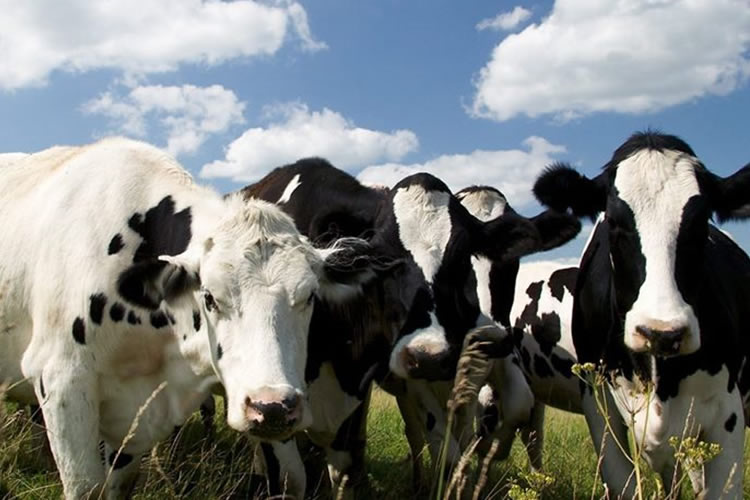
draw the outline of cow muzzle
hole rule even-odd
[[[454,377],[459,354],[458,349],[449,349],[434,351],[410,347],[406,346],[402,351],[402,362],[408,377],[415,379],[424,379],[432,381],[450,380]]]
[[[286,439],[302,428],[305,414],[305,399],[300,393],[292,388],[265,387],[248,394],[243,403],[243,407],[248,426],[247,431],[256,438],[269,441]]]
[[[635,328],[634,339],[638,345],[642,345],[642,350],[650,353],[656,356],[665,357],[675,356],[681,354],[683,350],[683,344],[688,335],[688,328],[684,327],[657,329],[642,325],[637,325]]]

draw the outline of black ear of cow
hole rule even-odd
[[[171,300],[181,295],[194,290],[200,285],[198,276],[193,272],[180,265],[174,263],[156,259],[149,259],[134,264],[123,272],[119,277],[117,283],[118,292],[124,299],[132,304],[153,310],[158,308],[163,300]]]
[[[750,218],[750,163],[749,163],[733,174],[725,178],[716,178],[714,180],[716,187],[711,200],[714,210],[720,222],[735,219],[745,219]]]
[[[560,246],[566,243],[575,237],[581,231],[581,224],[577,218],[565,213],[561,213],[554,210],[548,210],[530,219],[540,233],[540,251],[546,251]]]
[[[494,261],[500,263],[538,251],[541,246],[541,237],[539,231],[532,221],[515,213],[506,213],[499,217],[483,224],[474,253],[485,256]]]
[[[536,181],[532,191],[541,204],[563,213],[569,209],[578,217],[587,216],[592,218],[605,209],[606,197],[605,172],[593,180],[584,176],[565,163],[556,163],[546,168]]]

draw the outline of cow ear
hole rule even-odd
[[[538,230],[532,221],[513,212],[505,214],[497,218],[482,224],[482,229],[476,241],[475,249],[473,253],[485,256],[498,263],[523,256],[535,252],[541,245],[541,238]]]
[[[334,302],[340,302],[348,300],[360,294],[362,287],[380,275],[391,271],[400,265],[401,261],[378,254],[375,248],[367,241],[359,238],[348,237],[336,240],[329,248],[315,250],[322,261],[322,271],[320,277],[320,287],[319,294],[323,300]]]
[[[734,219],[745,219],[750,218],[750,163],[749,163],[733,174],[725,178],[713,177],[712,182],[714,188],[711,194],[711,203],[718,219],[721,222]]]
[[[540,203],[559,212],[565,212],[569,209],[578,217],[587,216],[593,219],[597,214],[605,209],[607,193],[607,175],[606,171],[593,179],[587,178],[565,163],[556,163],[546,168],[537,180],[533,188],[534,194]]]
[[[576,217],[553,210],[548,210],[530,219],[539,232],[540,238],[540,247],[537,251],[546,251],[560,246],[566,243],[575,237],[581,231],[581,223]]]
[[[574,215],[548,210],[532,218],[527,218],[512,211],[484,224],[477,253],[488,257],[492,260],[499,263],[504,262],[530,254],[555,248],[567,242],[578,234],[582,226]]]
[[[201,284],[196,266],[183,259],[171,256],[162,256],[157,259],[149,259],[135,264],[122,273],[118,279],[117,287],[121,296],[131,303],[149,309],[157,309],[164,300],[171,301],[185,294],[198,289]]]

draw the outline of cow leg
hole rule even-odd
[[[412,469],[412,482],[413,488],[417,491],[421,490],[423,486],[422,455],[426,444],[423,431],[423,419],[417,407],[411,399],[405,394],[398,394],[396,399],[404,424],[404,430],[410,450],[410,458]]]
[[[99,403],[97,397],[97,383],[94,371],[86,368],[86,362],[73,355],[74,359],[52,360],[45,365],[40,378],[34,384],[37,397],[40,402],[51,449],[58,469],[66,498],[97,498],[104,479],[98,446],[99,426]]]
[[[543,464],[543,453],[544,423],[545,405],[537,401],[532,410],[528,425],[523,427],[521,433],[521,438],[526,448],[532,470],[537,472],[542,470]]]
[[[739,392],[735,387],[731,400],[731,404],[726,405],[723,415],[720,419],[721,424],[704,429],[702,437],[705,442],[718,443],[722,449],[717,457],[705,464],[704,468],[705,482],[705,489],[700,494],[700,498],[709,499],[719,498],[730,499],[741,499],[743,494],[744,456],[744,446],[745,420]]]
[[[628,449],[627,428],[619,414],[613,398],[608,388],[604,387],[595,388],[600,394],[608,409],[608,415],[600,415],[593,392],[587,387],[583,389],[582,406],[597,455],[602,457],[601,464],[601,475],[611,499],[620,496],[631,498],[635,495],[635,482],[633,466],[628,457],[624,455],[615,440],[626,450]],[[608,426],[613,431],[614,435],[609,431]]]
[[[214,434],[214,421],[216,413],[216,403],[213,394],[211,394],[200,404],[200,412],[202,424],[206,435],[209,439],[212,439]]]
[[[130,498],[135,488],[139,473],[141,454],[134,454],[128,453],[123,450],[118,453],[118,449],[112,447],[104,443],[105,470],[105,488],[107,500],[117,500]]]
[[[345,498],[352,498],[354,488],[366,487],[367,479],[364,462],[366,442],[366,422],[371,396],[371,387],[367,392],[364,399],[350,416],[342,423],[332,444],[325,449],[332,490],[334,498],[338,498],[343,494]]]
[[[301,500],[305,497],[307,475],[297,446],[296,439],[293,438],[283,442],[261,443],[261,449],[263,454],[268,482],[269,497],[288,496]]]

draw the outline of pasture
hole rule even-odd
[[[253,445],[247,439],[228,428],[218,415],[214,439],[206,439],[200,419],[196,413],[172,439],[159,444],[143,465],[135,499],[147,500],[166,499],[218,499],[263,498],[257,492],[260,482],[252,474]],[[544,457],[545,471],[552,483],[543,487],[530,485],[527,458],[518,439],[515,444],[511,458],[505,463],[492,463],[480,498],[494,498],[529,499],[541,496],[550,499],[599,498],[603,491],[596,477],[596,459],[583,417],[547,409]],[[12,403],[4,403],[0,420],[0,499],[58,499],[63,491],[55,469],[42,447],[42,441],[35,435],[27,415]],[[407,459],[408,447],[403,434],[403,423],[392,397],[375,389],[368,424],[367,463],[369,486],[358,491],[356,499],[403,498],[429,499],[436,496],[426,488],[414,495],[411,485],[411,469]],[[481,464],[473,460],[468,465],[465,479],[467,498],[471,498]],[[654,476],[644,466],[647,497],[658,497]],[[681,498],[693,498],[689,485],[684,484]],[[316,498],[325,498],[328,493],[321,488]],[[744,493],[746,498],[750,496],[750,487],[746,483]],[[750,444],[746,437],[745,452],[750,452]],[[745,476],[750,472],[746,461]]]

